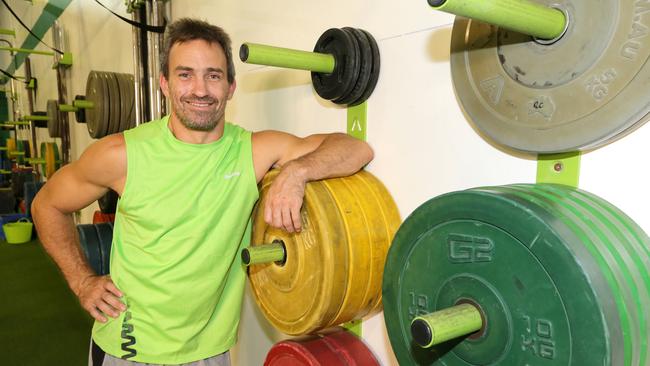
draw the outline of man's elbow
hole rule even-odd
[[[370,145],[367,142],[363,141],[359,141],[361,142],[359,151],[359,155],[362,161],[363,166],[367,165],[370,162],[374,159],[374,151]]]

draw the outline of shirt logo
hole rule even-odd
[[[239,172],[234,172],[230,173],[224,174],[224,179],[231,179],[231,178],[240,176],[242,174]]]

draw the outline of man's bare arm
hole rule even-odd
[[[126,155],[122,135],[114,135],[103,139],[89,147],[80,159],[62,168],[54,174],[42,188],[34,199],[32,206],[32,214],[40,240],[48,253],[58,265],[73,292],[78,296],[81,304],[98,321],[106,321],[102,313],[112,316],[118,316],[117,310],[123,310],[123,305],[116,299],[122,295],[108,276],[100,277],[95,274],[87,263],[80,247],[76,229],[73,222],[72,213],[87,206],[107,192],[109,187],[121,190],[126,174]]]
[[[338,133],[322,135],[312,135],[305,138],[299,138],[292,135],[273,131],[267,131],[254,134],[253,149],[256,173],[258,182],[270,167],[280,167],[281,171],[270,188],[265,208],[265,220],[271,225],[282,228],[289,232],[300,231],[302,227],[300,212],[303,200],[305,184],[310,181],[328,178],[347,176],[355,173],[373,159],[373,152],[368,144],[347,135]]]

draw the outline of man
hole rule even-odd
[[[239,250],[250,243],[250,213],[258,197],[257,184],[271,167],[281,167],[280,172],[270,189],[264,220],[291,233],[301,229],[300,211],[306,181],[353,174],[371,160],[373,154],[368,145],[343,134],[313,135],[302,139],[276,130],[252,133],[225,122],[225,109],[236,88],[229,36],[219,28],[201,21],[182,19],[169,26],[162,63],[161,88],[171,104],[171,115],[126,132],[105,137],[89,147],[78,160],[59,170],[40,191],[33,204],[33,216],[43,245],[59,266],[80,303],[96,320],[93,329],[93,362],[97,365],[132,365],[136,363],[208,365],[229,364],[228,350],[235,344],[245,281],[245,272],[238,259]],[[101,197],[110,187],[121,195],[115,223],[110,276],[97,276],[88,266],[79,247],[71,214]]]

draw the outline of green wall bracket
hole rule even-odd
[[[363,141],[366,141],[367,123],[367,100],[359,105],[353,106],[347,108],[347,133],[352,136]]]
[[[365,142],[367,138],[367,100],[357,106],[351,106],[347,108],[347,133],[352,136]],[[362,336],[362,320],[357,320],[346,323],[341,326],[361,338]]]
[[[343,324],[343,328],[354,334],[360,338],[362,337],[362,320],[355,320],[350,322]]]
[[[60,66],[67,68],[71,67],[73,64],[73,58],[72,53],[68,52],[64,52],[64,53],[58,61],[53,64],[52,68],[55,69]]]
[[[22,118],[25,121],[49,121],[50,118],[46,116],[32,115],[27,115]]]
[[[542,155],[538,155],[537,173],[537,183],[550,183],[561,184],[577,188],[579,183],[580,166],[581,156],[581,152],[571,152],[567,153]]]

